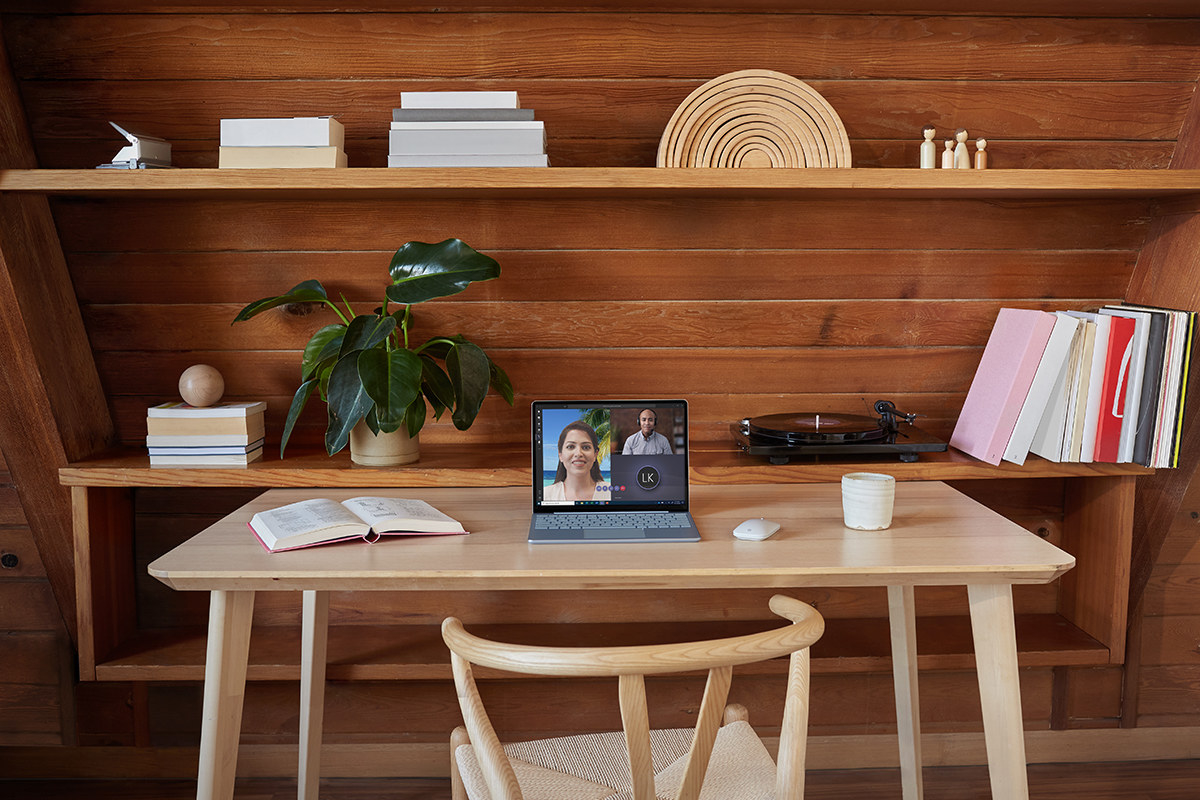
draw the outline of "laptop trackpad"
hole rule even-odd
[[[584,529],[583,534],[584,539],[643,539],[646,535],[645,529],[633,528],[600,528],[596,529]]]

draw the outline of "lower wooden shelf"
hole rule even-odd
[[[404,625],[396,626],[332,626],[329,631],[327,678],[335,680],[451,680],[448,654],[436,625]],[[480,635],[512,642],[566,646],[638,644],[734,636],[778,626],[777,620],[754,621],[477,625],[467,627]],[[95,667],[98,681],[203,681],[206,640],[205,630],[193,628],[140,632],[126,640]],[[891,668],[887,619],[878,618],[828,620],[825,635],[813,648],[812,668],[815,674],[888,672]],[[1057,614],[1026,614],[1015,617],[1020,665],[1027,667],[1109,664],[1109,649]],[[918,665],[921,669],[964,670],[975,668],[969,620],[966,616],[918,617],[917,626]],[[300,678],[300,631],[298,626],[255,627],[251,639],[248,679],[260,681],[294,681]],[[746,667],[747,672],[784,672],[785,659]],[[481,678],[520,677],[481,668],[476,671]]]

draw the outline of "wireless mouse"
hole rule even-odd
[[[761,541],[773,535],[780,527],[779,523],[774,522],[761,518],[753,518],[745,521],[736,526],[733,530],[734,537],[742,540],[753,541]]]

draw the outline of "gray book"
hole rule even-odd
[[[534,109],[512,108],[418,108],[411,109],[396,108],[393,112],[393,121],[476,121],[487,120],[510,121],[530,121],[534,119]]]

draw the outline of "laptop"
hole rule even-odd
[[[701,538],[689,511],[688,464],[688,408],[684,400],[624,400],[620,401],[535,401],[532,406],[533,513],[527,541],[534,543],[613,542],[697,542]]]

